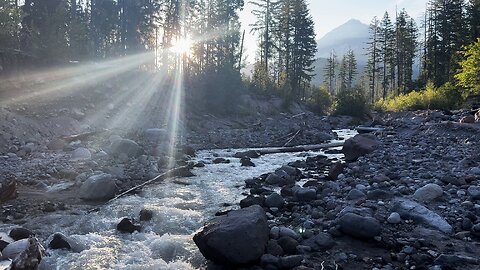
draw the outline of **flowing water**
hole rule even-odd
[[[140,194],[122,198],[110,205],[102,206],[98,212],[87,214],[83,212],[56,213],[35,221],[39,227],[47,227],[50,232],[62,232],[74,241],[73,251],[49,251],[49,256],[42,261],[41,270],[94,269],[170,269],[174,270],[189,269],[205,269],[205,261],[193,242],[192,237],[204,224],[226,205],[235,205],[244,197],[243,193],[244,180],[270,172],[290,162],[323,153],[319,151],[304,153],[285,153],[266,155],[253,160],[257,167],[241,167],[239,160],[231,157],[235,152],[248,150],[240,150],[224,150],[202,151],[198,153],[198,160],[209,160],[217,156],[233,160],[230,164],[208,164],[203,168],[196,168],[194,177],[166,181],[146,187]],[[137,217],[142,208],[152,209],[154,213],[153,219],[142,224],[143,230],[132,234],[123,234],[116,231],[116,224],[124,217]],[[356,134],[352,130],[337,130],[339,137],[347,138]],[[338,159],[341,155],[329,155]]]

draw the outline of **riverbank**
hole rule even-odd
[[[258,253],[260,269],[285,269],[287,265],[301,269],[476,269],[480,267],[480,262],[476,256],[479,252],[480,222],[479,200],[480,178],[480,132],[480,123],[465,123],[471,116],[467,110],[454,113],[428,112],[385,114],[379,120],[384,124],[385,130],[372,136],[356,137],[353,147],[356,151],[343,149],[350,161],[342,167],[323,156],[308,159],[304,162],[295,162],[272,173],[245,181],[249,196],[240,203],[248,214],[251,205],[261,205],[266,212],[266,235],[259,228],[256,232],[259,239],[266,239],[264,254]],[[211,225],[210,229],[199,236],[199,240],[215,238],[215,225]],[[216,221],[219,227],[229,221],[229,216]],[[210,255],[211,259],[221,261],[221,253],[218,249],[220,258]],[[242,257],[237,249],[237,258]]]

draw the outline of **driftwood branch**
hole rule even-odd
[[[107,202],[108,203],[110,203],[124,196],[132,193],[144,187],[145,186],[157,181],[164,180],[171,177],[181,176],[186,170],[190,170],[192,166],[188,165],[172,169],[151,179],[125,191],[121,193]]]
[[[286,147],[301,133],[302,129],[299,129],[295,134],[288,139],[288,141],[282,146]]]
[[[120,198],[132,193],[144,187],[145,186],[155,182],[158,181],[164,180],[172,177],[183,176],[187,175],[188,176],[193,176],[193,175],[190,171],[192,168],[191,164],[186,166],[183,166],[175,168],[159,175],[153,178],[127,190],[119,194],[113,198],[106,202],[106,204],[108,204],[117,200]],[[88,213],[96,212],[100,210],[100,207],[96,207],[88,211]]]
[[[104,129],[102,130],[89,132],[78,134],[67,136],[62,137],[63,140],[68,143],[71,142],[79,140],[82,141],[87,139],[90,137],[103,133],[107,131],[108,130]]]

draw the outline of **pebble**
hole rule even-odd
[[[397,224],[401,222],[401,218],[399,214],[396,212],[392,212],[394,213],[391,213],[387,220],[388,223],[393,224]]]

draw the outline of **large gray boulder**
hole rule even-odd
[[[417,222],[438,230],[445,233],[452,233],[452,226],[444,219],[436,213],[430,210],[424,206],[416,202],[410,200],[404,199],[397,199],[394,204],[393,211],[399,213],[402,219],[411,219]]]
[[[342,151],[344,154],[347,162],[351,162],[356,161],[360,157],[369,153],[373,152],[380,144],[376,137],[372,135],[366,134],[359,134],[352,138],[346,140],[343,146]]]
[[[205,258],[219,264],[232,266],[247,265],[258,261],[263,254],[268,243],[269,237],[269,229],[265,212],[260,206],[256,205],[239,210],[233,211],[224,216],[217,217],[206,224],[202,231],[197,234],[192,238]]]
[[[88,201],[106,201],[113,198],[117,190],[117,187],[113,178],[110,174],[97,174],[99,175],[94,175],[90,177],[84,182],[80,188],[79,194],[81,199]]]
[[[127,156],[125,157],[135,157],[135,158],[141,155],[142,153],[142,149],[135,141],[127,139],[117,139],[112,142],[109,148],[109,149],[108,153],[114,157],[118,157],[122,155],[123,154]]]

